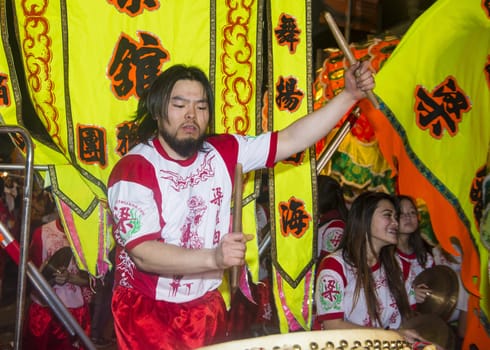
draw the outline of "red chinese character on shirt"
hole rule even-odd
[[[322,297],[332,302],[336,300],[337,296],[341,293],[335,288],[335,281],[333,280],[328,280],[325,286],[325,288],[323,292],[321,293]]]

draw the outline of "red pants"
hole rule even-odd
[[[33,301],[29,307],[27,319],[25,326],[25,335],[23,339],[23,349],[52,350],[69,350],[74,349],[78,350],[85,349],[82,342],[68,333],[65,328],[54,315],[49,307],[41,306]],[[89,335],[90,329],[90,315],[88,305],[74,309],[68,309],[75,319],[80,325],[87,335]]]
[[[112,305],[114,320],[114,325],[119,350],[182,350],[193,349],[223,341],[226,329],[225,317],[226,309],[222,296],[218,291],[209,292],[199,299],[184,303],[171,303],[163,301],[156,301],[145,296],[132,289],[117,287],[114,291]]]

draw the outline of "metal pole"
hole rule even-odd
[[[17,164],[0,164],[0,169],[11,170],[23,170],[25,169],[25,165]],[[49,170],[49,166],[45,165],[33,165],[33,169],[36,170],[41,171],[45,171]],[[1,125],[0,128],[2,128]]]
[[[16,350],[22,349],[23,324],[25,312],[26,288],[27,290],[26,276],[28,275],[33,283],[57,316],[64,321],[65,326],[69,326],[68,331],[73,335],[75,330],[88,349],[92,350],[96,349],[81,327],[73,317],[66,309],[55,293],[40,274],[32,263],[28,263],[29,234],[32,192],[33,174],[33,145],[31,137],[27,130],[18,126],[0,125],[0,133],[16,133],[21,134],[26,146],[25,165],[12,165],[11,169],[25,170],[25,174],[23,196],[23,203],[20,232],[20,244],[15,249],[19,251],[18,262],[18,278],[15,329],[15,341],[14,346]],[[9,242],[8,247],[13,248],[15,241],[12,237],[8,237],[8,231],[2,223],[0,228],[3,233],[1,243]],[[2,164],[1,168],[11,168],[6,164]]]
[[[33,146],[32,141],[27,131],[23,128],[16,126],[1,125],[0,128],[0,133],[16,133],[21,134],[26,146],[26,154],[25,156],[26,162],[24,167],[25,171],[23,198],[22,217],[20,231],[20,251],[17,288],[17,298],[16,311],[17,315],[15,325],[15,349],[18,350],[22,348],[23,321],[25,312],[26,287],[26,270],[28,253],[29,237],[29,230],[32,190],[33,176]]]

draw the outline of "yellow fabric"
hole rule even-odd
[[[477,211],[479,183],[488,171],[485,167],[490,139],[490,92],[488,81],[490,42],[490,23],[488,3],[480,1],[439,0],[413,24],[384,66],[377,75],[375,92],[383,102],[381,111],[374,110],[367,103],[363,105],[363,112],[368,115],[375,128],[382,152],[394,170],[398,171],[400,193],[407,194],[423,199],[427,204],[436,236],[442,247],[453,254],[458,255],[451,245],[451,237],[460,240],[463,252],[462,278],[465,286],[471,294],[468,311],[469,325],[465,341],[465,349],[473,342],[480,348],[488,348],[488,318],[489,312],[488,251],[481,244],[476,220],[481,219]],[[430,116],[433,109],[422,100],[416,101],[417,93],[424,92],[445,108],[445,112],[456,121],[454,129],[436,113],[442,133],[433,122],[429,128],[423,128],[422,113]],[[444,92],[453,90],[453,95],[447,94],[445,100],[435,98],[435,89],[444,87]],[[461,97],[460,104],[449,104],[456,97]],[[463,105],[465,98],[469,105]],[[456,85],[450,85],[451,79]]]
[[[214,80],[216,101],[215,108],[214,133],[234,133],[252,135],[256,135],[261,132],[259,114],[261,92],[257,89],[257,76],[262,76],[263,72],[260,64],[262,40],[262,33],[256,30],[260,27],[259,15],[262,10],[259,2],[252,2],[248,4],[237,2],[234,7],[227,7],[231,4],[224,2],[216,2],[216,44],[219,50],[214,58],[215,75]],[[254,234],[255,238],[247,243],[247,265],[252,275],[253,283],[258,281],[259,264],[256,219],[254,198],[258,195],[254,172],[244,175],[243,189],[242,232]]]
[[[217,118],[214,122],[216,131],[239,132],[255,132],[256,96],[257,52],[258,4],[234,4],[201,0],[170,2],[156,1],[154,6],[141,1],[138,8],[116,1],[49,1],[38,0],[27,3],[15,2],[16,25],[19,29],[19,40],[29,93],[38,115],[59,151],[45,146],[36,138],[35,164],[51,164],[51,174],[55,179],[53,186],[59,207],[64,202],[71,210],[65,212],[73,218],[73,243],[78,239],[81,251],[79,262],[95,276],[108,267],[96,257],[105,244],[113,245],[110,226],[105,227],[107,240],[100,240],[100,227],[97,223],[106,213],[105,198],[107,180],[113,165],[127,150],[129,140],[117,138],[127,136],[121,132],[129,128],[142,90],[149,83],[144,80],[177,63],[195,65],[206,71],[215,87]],[[248,261],[256,265],[257,255],[252,246]],[[245,219],[247,223],[252,220],[247,207]],[[247,86],[237,79],[246,77]],[[252,191],[251,187],[247,183],[247,194]]]
[[[311,321],[311,304],[312,292],[311,273],[314,266],[314,249],[315,212],[313,204],[312,180],[316,175],[314,159],[310,150],[306,150],[300,163],[280,162],[274,169],[274,186],[270,194],[274,206],[271,212],[272,247],[274,296],[281,332],[302,329],[309,329]],[[311,111],[311,35],[310,1],[271,1],[268,16],[268,25],[270,33],[271,52],[269,56],[273,58],[269,73],[269,103],[273,126],[273,130],[280,130]],[[305,216],[302,220],[306,226],[300,237],[296,237],[290,225],[295,225],[296,215]],[[291,96],[291,105],[286,105],[279,95],[290,89],[296,91],[296,95]],[[294,105],[294,96],[298,97],[298,105]],[[294,203],[300,205],[297,211],[293,209]],[[293,81],[292,87],[287,85]]]
[[[9,39],[7,29],[7,22],[2,19],[6,17],[6,10],[5,5],[2,1],[0,4],[0,17],[3,21],[0,21],[1,36],[0,41],[0,124],[15,125],[17,118],[17,113],[21,113],[17,108],[17,104],[19,89],[17,81],[17,77],[13,66],[12,53],[10,50]]]

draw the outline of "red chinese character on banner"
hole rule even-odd
[[[136,123],[132,122],[125,122],[117,125],[117,134],[116,132],[117,140],[117,147],[116,152],[122,156],[126,154],[137,142],[138,137],[137,136],[137,127]]]
[[[8,80],[8,76],[5,74],[0,73],[0,106],[10,106],[10,100],[8,86],[7,84]]]
[[[299,89],[297,89],[297,79],[290,77],[286,78],[282,77],[279,77],[279,81],[276,85],[276,97],[275,99],[277,107],[281,110],[286,110],[290,112],[295,112],[300,106],[304,96],[304,93]]]
[[[160,6],[159,1],[153,0],[106,0],[110,3],[116,7],[119,11],[127,14],[132,17],[135,17],[143,12],[144,9],[151,11],[157,10]]]
[[[483,206],[484,202],[483,195],[483,184],[485,177],[487,173],[487,166],[483,166],[478,169],[476,174],[472,181],[472,185],[470,191],[470,199],[473,205],[473,212],[476,225],[479,230],[480,221],[483,216]]]
[[[99,164],[103,167],[107,166],[106,165],[106,136],[105,132],[103,128],[99,128],[92,126],[84,126],[78,125],[78,149],[79,159],[83,162],[89,164]]]
[[[281,234],[285,237],[291,235],[297,238],[301,238],[306,232],[309,226],[309,222],[310,222],[312,218],[310,214],[306,211],[304,202],[293,197],[287,202],[279,202],[280,219],[280,223]]]
[[[303,152],[299,152],[292,155],[283,160],[282,163],[289,164],[296,166],[300,165],[303,163],[304,155],[305,154],[304,151]]]
[[[296,48],[300,41],[299,37],[301,30],[299,29],[295,18],[289,15],[282,13],[280,17],[278,26],[274,30],[277,41],[279,45],[284,46],[288,46],[290,54],[295,54]]]
[[[139,32],[138,34],[140,41],[136,41],[123,33],[120,39],[116,46],[113,56],[109,62],[108,75],[112,82],[112,92],[119,98],[127,100],[132,96],[140,97],[145,89],[149,87],[154,78],[161,72],[161,68],[165,62],[169,60],[169,54],[161,44],[158,38],[149,33]]]
[[[418,86],[415,93],[416,97],[415,105],[416,121],[419,127],[424,130],[429,129],[430,133],[433,137],[438,139],[442,138],[444,130],[447,130],[452,137],[458,133],[458,124],[462,119],[462,114],[470,110],[471,106],[467,97],[457,84],[453,77],[448,77],[445,81],[434,90],[432,94],[425,90],[422,86]]]
[[[484,68],[484,71],[488,87],[490,90],[490,54],[487,58],[487,62]]]
[[[490,0],[484,0],[484,3],[483,1],[482,6],[486,12],[487,17],[490,17]]]

